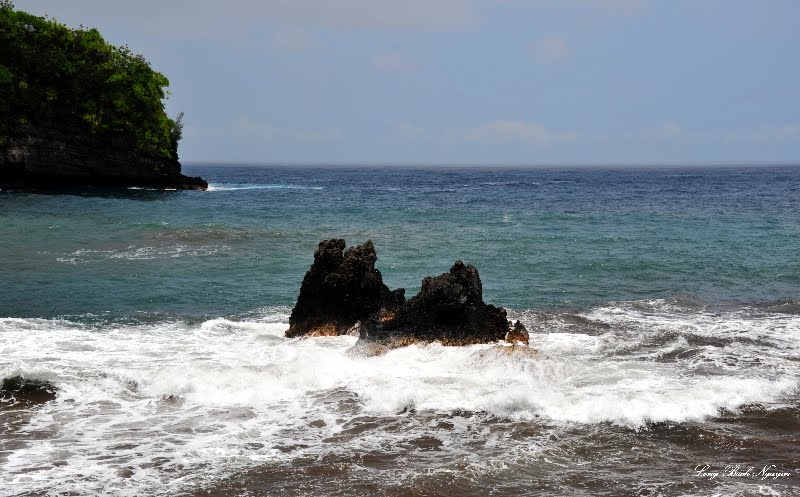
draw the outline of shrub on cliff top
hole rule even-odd
[[[116,47],[107,43],[96,29],[72,29],[52,19],[40,17],[16,10],[10,0],[0,0],[0,135],[11,133],[22,125],[58,126],[75,125],[100,138],[123,137],[132,143],[138,153],[156,158],[177,159],[177,145],[180,138],[181,122],[168,118],[163,103],[169,82],[165,76],[153,70],[148,62],[140,55],[132,53],[126,46]]]

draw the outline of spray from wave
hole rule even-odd
[[[135,325],[87,324],[62,320],[0,318],[0,378],[18,375],[50,381],[60,388],[56,400],[30,411],[27,421],[8,430],[0,442],[0,483],[21,493],[48,493],[53,480],[60,482],[59,492],[169,495],[195,486],[207,478],[220,478],[264,464],[285,464],[300,458],[325,458],[350,453],[381,454],[404,444],[430,446],[456,460],[470,459],[477,436],[489,461],[498,450],[505,457],[530,457],[531,443],[520,444],[503,426],[535,426],[559,438],[571,430],[648,430],[659,424],[701,423],[722,413],[759,408],[774,412],[796,402],[799,372],[796,360],[800,316],[742,308],[722,313],[671,308],[669,301],[612,305],[577,314],[519,313],[533,334],[534,352],[497,345],[446,347],[436,344],[401,348],[377,357],[356,357],[348,353],[355,337],[285,339],[287,309],[271,309],[245,322],[218,318],[194,325],[179,321]],[[550,438],[532,437],[546,453]],[[475,424],[488,426],[485,432],[473,432]]]

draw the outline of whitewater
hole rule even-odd
[[[619,303],[576,315],[523,313],[518,316],[533,331],[531,349],[500,344],[448,347],[436,344],[405,347],[377,357],[358,357],[350,352],[355,336],[285,339],[288,309],[261,309],[246,322],[219,318],[198,323],[172,322],[124,325],[84,325],[64,320],[0,318],[0,377],[21,375],[58,384],[58,399],[25,414],[25,424],[6,418],[0,452],[2,489],[14,489],[9,495],[60,495],[67,492],[89,495],[176,495],[264,465],[291,464],[293,460],[382,451],[427,438],[450,460],[465,459],[473,472],[493,472],[493,465],[514,460],[534,462],[556,447],[546,439],[516,440],[493,430],[473,432],[476,418],[486,425],[528,424],[562,439],[570,430],[609,426],[634,432],[651,432],[658,423],[702,422],[716,417],[721,410],[736,412],[755,404],[773,412],[793,405],[798,399],[800,316],[746,308],[722,312],[681,309],[673,300]],[[469,445],[476,437],[486,444],[477,454]],[[393,478],[413,477],[399,468]],[[415,412],[431,422],[412,421]],[[452,426],[445,430],[435,427],[444,420]],[[363,422],[356,437],[347,433]]]
[[[249,167],[194,165],[184,171],[210,181],[210,191],[88,190],[0,193],[0,380],[17,377],[48,382],[58,390],[51,401],[39,403],[0,399],[0,497],[78,496],[437,496],[800,496],[800,260],[800,168],[783,166],[606,168]],[[456,347],[414,345],[369,358],[352,351],[357,337],[284,338],[290,312],[319,240],[344,237],[350,246],[373,240],[384,283],[414,296],[423,277],[444,273],[459,258],[480,270],[484,301],[507,308],[509,319],[522,321],[531,334],[530,347],[490,344]],[[779,477],[752,477],[763,470]]]

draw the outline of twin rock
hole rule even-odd
[[[367,353],[379,353],[386,350],[415,343],[439,342],[445,345],[464,345],[502,341],[528,344],[528,332],[519,320],[513,325],[507,318],[505,309],[484,303],[482,296],[482,285],[477,268],[457,260],[448,273],[422,279],[421,292],[406,301],[404,289],[390,290],[383,282],[380,271],[374,267],[377,256],[372,240],[345,250],[346,244],[342,238],[321,241],[314,255],[314,262],[304,277],[296,304],[291,313],[286,337],[355,335],[360,337],[355,347]]]

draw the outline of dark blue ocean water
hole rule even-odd
[[[500,169],[365,167],[228,167],[195,165],[184,169],[211,182],[208,192],[114,191],[0,192],[0,379],[17,376],[48,381],[59,390],[51,402],[31,405],[0,397],[0,491],[1,495],[218,496],[499,496],[797,496],[800,485],[800,265],[800,167]],[[504,306],[532,332],[530,348],[499,343],[454,347],[412,344],[371,358],[352,353],[355,336],[285,339],[289,313],[319,240],[339,236],[354,244],[373,239],[386,284],[415,293],[423,277],[446,272],[457,258],[479,267],[486,301]],[[722,474],[736,466],[755,475]],[[779,476],[756,477],[765,467]]]
[[[209,192],[109,191],[98,190],[39,193],[0,192],[0,315],[19,317],[99,316],[113,319],[175,316],[183,318],[238,315],[265,306],[291,306],[318,241],[339,236],[351,244],[374,240],[379,256],[377,265],[390,287],[405,287],[413,295],[424,276],[444,273],[457,258],[478,266],[483,280],[486,300],[518,310],[561,306],[581,308],[606,302],[675,297],[716,304],[772,302],[797,299],[800,292],[800,167],[718,167],[522,169],[494,168],[310,167],[229,167],[193,165],[184,172],[203,175],[212,186]]]

